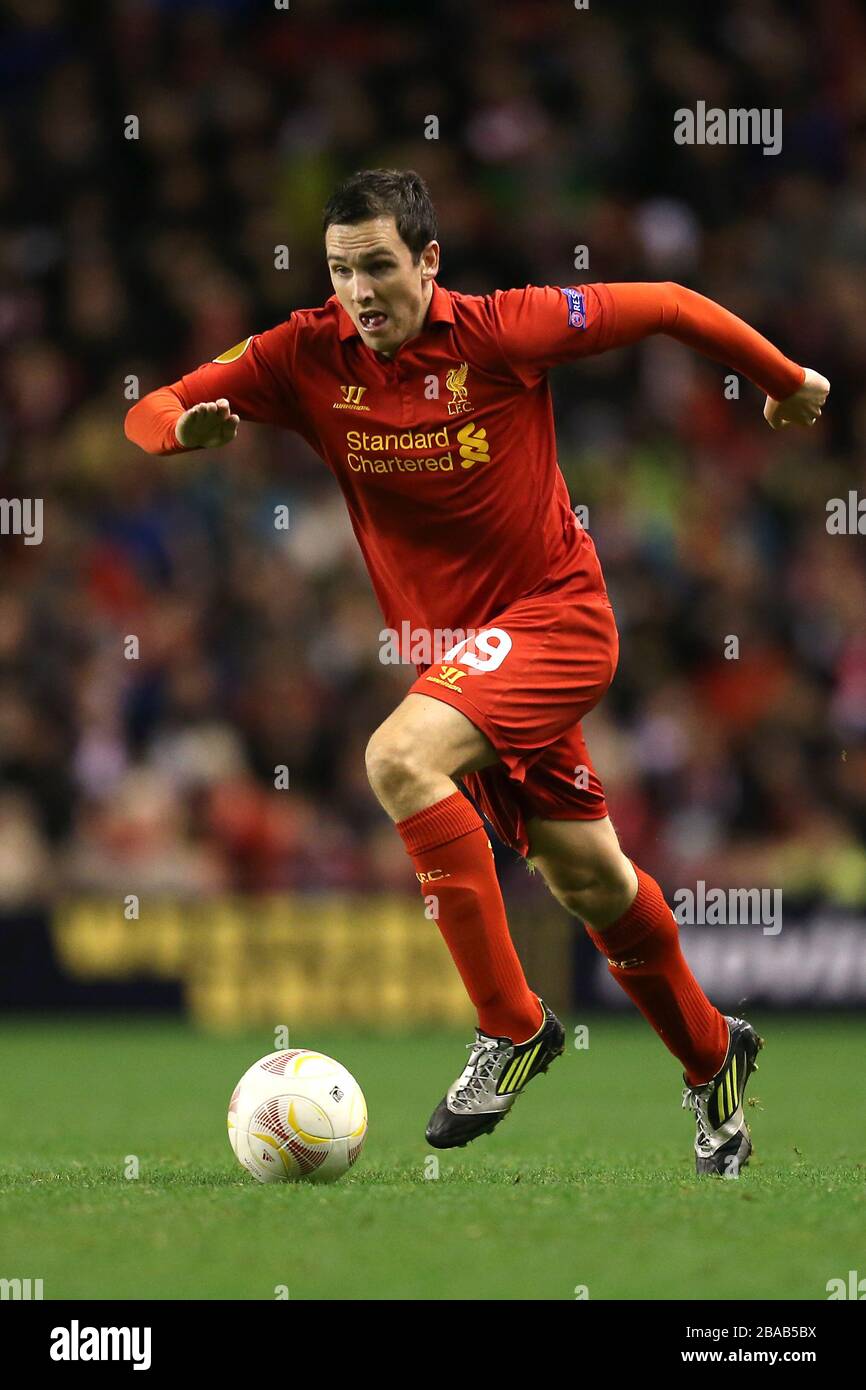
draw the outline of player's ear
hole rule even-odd
[[[438,241],[432,240],[422,251],[420,256],[422,281],[427,282],[435,277],[438,273],[439,269],[440,247]]]

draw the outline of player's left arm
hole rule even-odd
[[[830,384],[823,376],[792,361],[755,329],[713,300],[674,282],[644,283],[612,283],[562,288],[528,286],[523,290],[501,291],[492,297],[494,322],[501,351],[525,384],[531,385],[553,364],[631,344],[661,332],[743,374],[767,394],[763,415],[774,429],[790,424],[811,425],[819,418]]]
[[[616,317],[609,346],[619,346],[661,331],[707,356],[725,363],[760,387],[767,395],[763,415],[774,429],[790,424],[813,425],[819,417],[831,385],[823,376],[792,361],[754,328],[713,300],[674,282],[607,284]]]

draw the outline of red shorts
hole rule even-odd
[[[424,694],[454,706],[485,734],[501,758],[494,766],[462,776],[462,782],[500,838],[525,857],[529,851],[526,822],[533,817],[555,820],[592,820],[608,814],[603,789],[589,758],[580,722],[607,691],[617,666],[619,642],[612,608],[605,590],[588,592],[584,589],[569,595],[568,589],[518,601],[492,620],[447,660],[424,670],[410,687],[410,693]]]

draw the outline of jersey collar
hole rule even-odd
[[[441,286],[434,280],[431,300],[422,328],[422,333],[434,322],[443,321],[454,324],[454,313],[449,291]],[[340,303],[335,294],[332,298],[337,307],[339,331],[339,338],[342,342],[352,336],[362,336]]]

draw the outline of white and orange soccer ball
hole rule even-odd
[[[277,1051],[259,1059],[243,1074],[231,1097],[228,1113],[228,1136],[237,1160],[261,1182],[296,1181],[331,1182],[343,1175],[357,1160],[367,1134],[367,1110],[362,1090],[350,1072],[337,1061],[318,1052],[304,1049]]]

